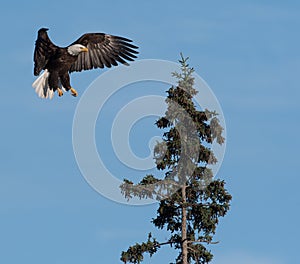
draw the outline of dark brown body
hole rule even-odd
[[[48,81],[49,87],[55,91],[59,86],[59,82],[61,82],[61,84],[67,91],[71,89],[69,71],[72,64],[76,61],[78,56],[68,54],[67,48],[61,48],[57,50],[57,54],[51,57],[45,67],[49,72],[49,76]]]

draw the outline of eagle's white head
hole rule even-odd
[[[73,56],[77,56],[82,52],[87,52],[88,50],[88,48],[80,44],[76,44],[69,46],[67,49],[68,53]]]

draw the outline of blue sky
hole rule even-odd
[[[52,1],[10,2],[1,5],[0,15],[1,25],[1,97],[0,112],[1,124],[0,153],[0,235],[0,263],[42,263],[46,264],[119,263],[120,252],[135,242],[143,241],[150,230],[163,240],[168,235],[163,232],[154,230],[150,222],[156,211],[157,204],[138,207],[119,204],[102,197],[86,183],[77,166],[72,147],[72,125],[74,113],[79,99],[67,95],[47,101],[38,98],[30,85],[34,81],[32,57],[36,32],[40,27],[50,27],[49,35],[57,45],[66,46],[85,32],[103,32],[132,38],[140,48],[140,59],[159,59],[178,61],[180,51],[190,57],[190,63],[210,86],[219,100],[225,116],[227,128],[227,150],[218,177],[226,180],[228,189],[233,196],[232,208],[220,224],[215,238],[221,242],[211,248],[215,258],[212,264],[293,264],[299,262],[298,246],[300,214],[298,150],[300,146],[298,136],[300,128],[299,122],[300,16],[300,4],[296,1],[206,1],[154,1],[142,3],[138,1],[73,1],[60,3]],[[72,83],[81,95],[86,87],[104,71],[90,71],[72,75]],[[164,249],[145,263],[169,263],[173,258],[172,251]],[[151,131],[153,120],[145,118],[137,129],[144,126]],[[168,87],[149,85],[148,89],[156,89],[165,91]],[[96,130],[102,132],[99,121]],[[108,164],[113,167],[119,164]]]

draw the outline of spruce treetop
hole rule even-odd
[[[198,263],[202,264],[210,262],[213,256],[205,245],[214,243],[213,238],[220,217],[224,217],[229,209],[231,196],[225,188],[225,182],[220,180],[214,180],[212,171],[206,165],[215,164],[217,160],[211,149],[211,144],[215,141],[219,144],[224,144],[222,133],[223,129],[220,125],[216,113],[208,110],[198,110],[192,99],[198,93],[194,88],[193,68],[187,63],[188,59],[180,55],[181,72],[172,73],[178,80],[176,88],[172,86],[168,91],[166,100],[167,108],[164,116],[157,120],[156,126],[163,130],[163,141],[157,143],[154,149],[154,157],[157,170],[164,172],[164,178],[158,178],[153,175],[146,175],[137,185],[126,179],[121,186],[121,190],[124,196],[129,199],[133,197],[158,199],[159,203],[156,217],[152,219],[152,223],[159,229],[165,229],[170,232],[169,240],[159,243],[150,233],[146,242],[129,247],[127,251],[122,252],[121,259],[124,263],[140,263],[143,259],[143,253],[149,253],[151,257],[162,245],[169,245],[179,252],[175,262],[184,264],[193,263]]]

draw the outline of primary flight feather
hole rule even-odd
[[[63,96],[63,91],[71,91],[72,96],[77,96],[77,91],[71,86],[69,73],[76,71],[88,70],[96,68],[101,68],[115,66],[119,63],[128,65],[127,61],[133,61],[138,53],[138,47],[132,44],[132,40],[123,37],[115,36],[103,33],[86,33],[70,45],[66,47],[61,47],[54,45],[48,36],[46,28],[41,28],[38,32],[38,36],[35,43],[34,58],[34,75],[37,76],[43,71],[42,75],[40,75],[32,85],[39,97],[52,99],[56,90],[59,96]]]

